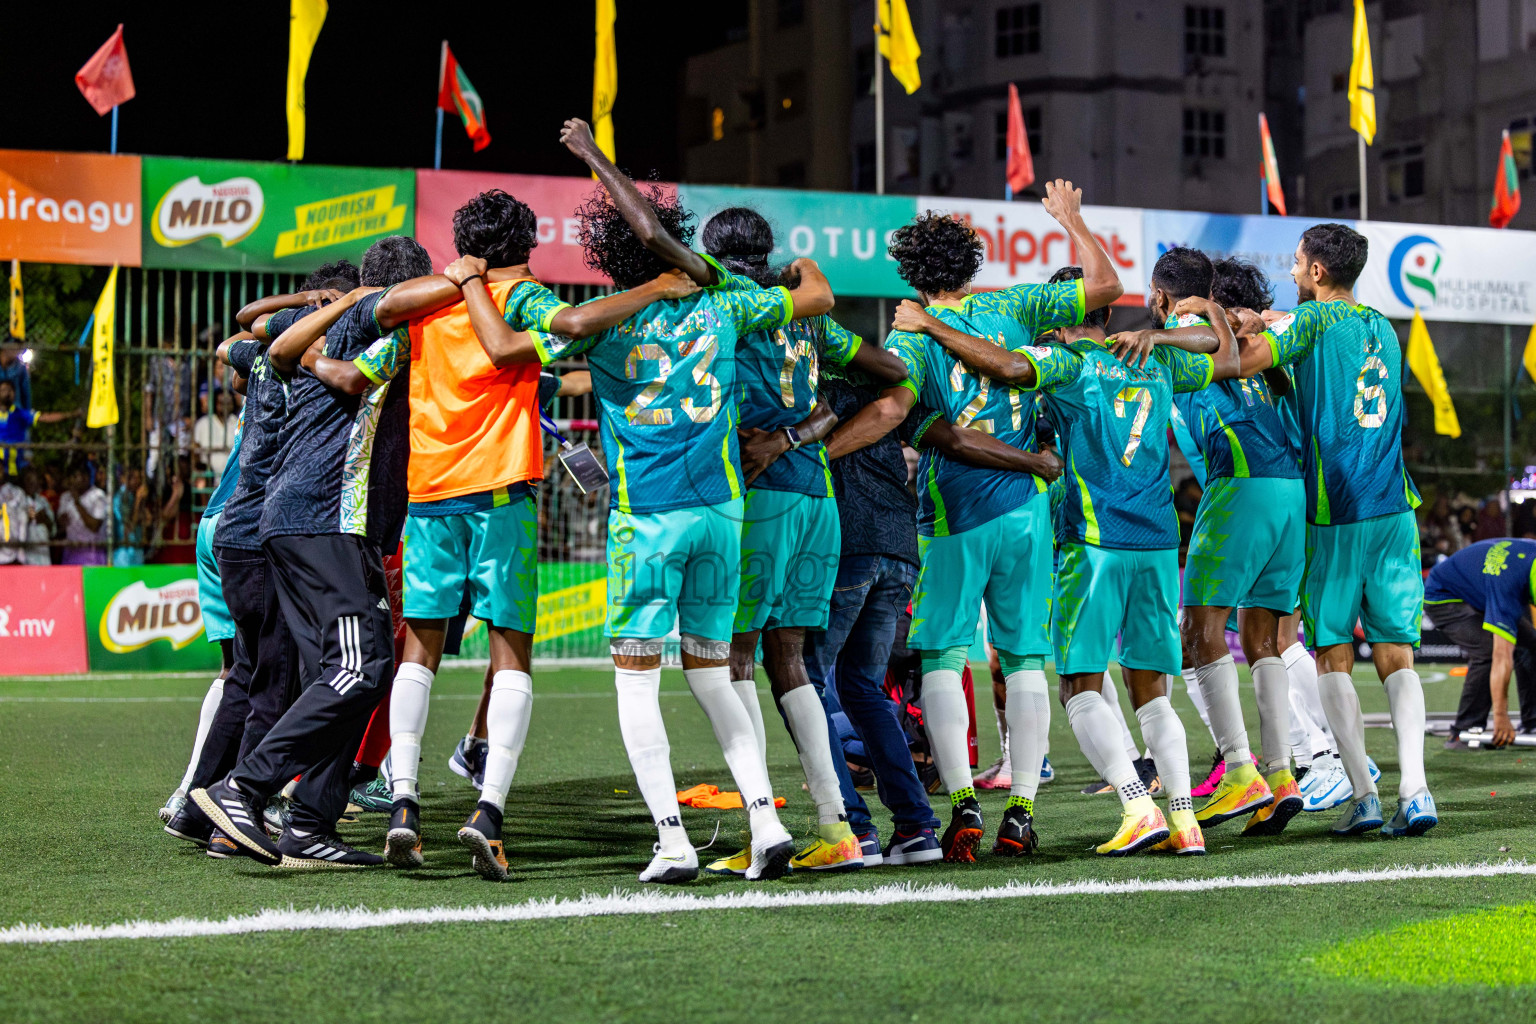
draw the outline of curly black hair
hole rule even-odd
[[[1152,283],[1161,288],[1175,300],[1192,296],[1209,297],[1211,289],[1213,273],[1211,260],[1200,250],[1177,245],[1163,253],[1155,263],[1151,277]]]
[[[1274,291],[1263,271],[1255,264],[1237,257],[1216,261],[1213,265],[1214,274],[1211,289],[1211,295],[1214,301],[1225,308],[1244,308],[1259,312],[1271,307],[1274,301]]]
[[[1109,321],[1110,311],[1109,306],[1103,306],[1087,311],[1084,316],[1083,325],[1106,330]],[[1068,266],[1061,268],[1054,272],[1049,280],[1052,284],[1066,281],[1082,279],[1084,275],[1082,268],[1077,266]]]
[[[342,259],[321,266],[305,278],[300,290],[306,291],[325,288],[331,288],[345,292],[359,286],[361,276],[359,268],[348,260]]]
[[[388,287],[416,277],[431,275],[433,271],[430,255],[414,238],[407,236],[388,236],[374,243],[364,254],[360,275],[360,284],[372,287]]]
[[[985,252],[982,238],[969,223],[949,215],[927,211],[893,233],[887,252],[897,261],[899,276],[915,289],[926,295],[959,290],[967,285],[982,268]]]
[[[646,248],[614,204],[606,189],[599,186],[576,211],[579,222],[579,240],[584,249],[584,262],[587,267],[609,277],[620,289],[632,288],[669,270],[670,266]],[[690,245],[694,235],[694,215],[681,205],[676,195],[657,185],[640,185],[641,194],[649,203],[665,230],[684,245]]]
[[[459,254],[484,258],[490,267],[507,267],[526,263],[533,248],[537,246],[537,219],[530,207],[501,189],[491,189],[472,198],[456,210],[453,219],[454,245]]]
[[[767,220],[755,210],[743,207],[731,207],[719,211],[704,224],[701,237],[705,252],[719,260],[728,270],[746,277],[765,287],[779,283],[777,274],[769,267],[768,258],[774,247],[773,232]]]
[[[1301,237],[1301,252],[1309,261],[1323,266],[1329,279],[1336,285],[1343,288],[1352,288],[1368,260],[1368,242],[1366,237],[1343,224],[1325,223],[1309,227]]]

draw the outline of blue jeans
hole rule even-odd
[[[824,632],[807,631],[805,642],[805,661],[808,674],[828,711],[833,753],[850,825],[858,833],[874,827],[866,803],[853,785],[832,715],[840,711],[852,726],[870,760],[881,802],[891,811],[897,829],[904,832],[939,827],[919,778],[895,707],[883,687],[897,623],[909,600],[918,569],[909,563],[876,555],[848,555],[841,560],[831,602],[828,626]]]

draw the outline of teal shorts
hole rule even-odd
[[[733,628],[737,634],[782,627],[826,628],[831,596],[840,558],[841,532],[836,499],[791,492],[753,488],[745,495],[741,547],[740,589]]]
[[[1122,667],[1178,675],[1182,662],[1177,616],[1178,580],[1178,549],[1135,550],[1106,548],[1074,542],[1063,544],[1061,567],[1056,578],[1052,640],[1057,674],[1097,673],[1105,670],[1114,653],[1116,635],[1120,637],[1118,660]]]
[[[1222,608],[1265,608],[1284,616],[1295,611],[1305,562],[1304,483],[1299,479],[1218,477],[1209,480],[1200,503],[1187,556],[1184,579],[1186,605]]]
[[[989,637],[996,649],[1020,656],[1042,656],[1049,653],[1048,629],[1051,613],[1051,572],[1053,557],[1053,538],[1048,501],[1040,494],[1020,507],[981,526],[945,537],[918,537],[921,567],[914,590],[909,646],[914,649],[936,651],[958,646],[969,647],[974,639],[982,601],[986,603]]]
[[[612,638],[656,639],[666,637],[676,623],[679,632],[712,641],[727,642],[732,638],[740,582],[743,500],[739,498],[720,504],[642,514],[610,510],[608,525],[608,607],[605,633]]]
[[[1367,643],[1406,643],[1419,645],[1424,593],[1417,522],[1410,510],[1348,524],[1306,527],[1306,557],[1301,600],[1306,639],[1314,649],[1353,641],[1353,629],[1358,618]]]
[[[212,643],[235,638],[236,630],[222,592],[220,572],[213,553],[213,538],[221,512],[203,516],[199,523],[195,546],[196,566],[200,608],[206,639]]]
[[[407,619],[446,620],[458,614],[467,588],[473,615],[491,626],[528,633],[535,632],[538,589],[537,566],[537,511],[534,497],[530,495],[487,510],[440,516],[408,515],[403,533],[403,614]]]

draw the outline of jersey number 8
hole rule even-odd
[[[1367,357],[1357,377],[1353,411],[1359,425],[1368,429],[1381,427],[1385,421],[1387,405],[1383,383],[1389,378],[1388,368],[1380,357],[1373,355]],[[1376,384],[1366,385],[1366,376],[1374,370],[1379,376]],[[1367,412],[1367,405],[1372,406],[1372,411]]]

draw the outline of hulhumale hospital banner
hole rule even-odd
[[[404,170],[146,157],[142,159],[143,265],[149,267],[307,272],[326,262],[345,257],[357,262],[370,243],[386,235],[411,233],[414,222],[415,174]]]

